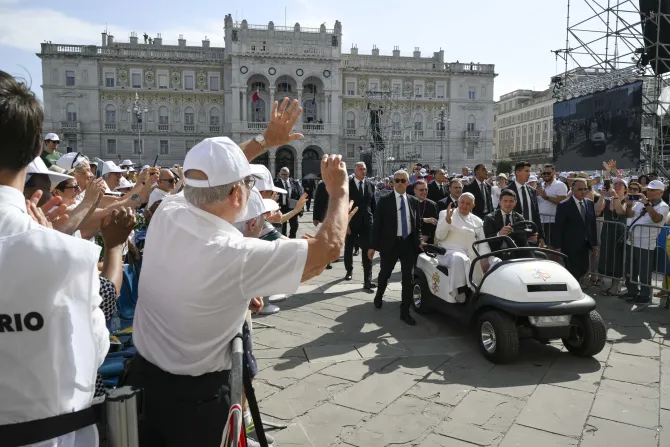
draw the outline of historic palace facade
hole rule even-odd
[[[444,50],[424,58],[417,47],[411,57],[402,57],[397,46],[391,56],[380,55],[376,46],[370,55],[360,55],[355,47],[348,53],[342,53],[342,25],[337,21],[333,29],[307,29],[300,26],[251,25],[244,21],[235,24],[229,14],[225,20],[225,48],[210,47],[208,39],[190,47],[181,35],[177,45],[165,45],[160,37],[130,35],[129,42],[117,43],[112,35],[103,32],[101,45],[68,45],[43,43],[41,51],[46,132],[59,132],[64,147],[106,160],[128,159],[150,165],[157,157],[160,166],[182,162],[186,152],[201,139],[224,134],[241,143],[265,129],[272,102],[286,97],[298,99],[304,107],[303,119],[295,128],[306,138],[273,150],[261,160],[274,172],[287,165],[297,178],[318,171],[322,153],[343,153],[350,169],[371,146],[376,127],[371,123],[371,109],[385,109],[377,135],[388,141],[385,150],[386,170],[421,162],[434,166],[448,164],[452,172],[462,166],[491,161],[493,136],[493,83],[496,75],[492,64],[444,62]]]

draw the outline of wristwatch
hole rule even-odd
[[[138,207],[142,205],[142,203],[141,199],[140,199],[138,194],[133,194],[130,198],[132,199],[130,200],[135,200],[137,202],[138,206]]]
[[[263,151],[264,152],[268,150],[267,143],[264,136],[261,134],[258,135],[254,137],[254,141],[255,141],[262,147]]]

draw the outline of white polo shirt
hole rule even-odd
[[[542,223],[554,223],[557,209],[557,204],[543,198],[538,193],[537,197],[539,210]],[[545,184],[544,189],[548,197],[552,197],[567,196],[568,192],[567,186],[563,183],[557,180],[555,180],[549,185]]]
[[[631,225],[632,222],[636,222],[629,229],[629,239],[627,243],[639,248],[650,250],[654,250],[656,246],[657,238],[665,222],[665,218],[669,212],[670,208],[668,204],[661,200],[657,205],[653,207],[655,211],[664,217],[657,223],[653,222],[649,213],[645,212],[643,216],[637,219],[645,208],[642,202],[636,202],[633,206],[633,217],[628,219],[627,225]],[[635,228],[639,225],[644,225],[646,226]]]
[[[231,369],[230,342],[241,329],[250,300],[255,297],[295,293],[301,281],[308,250],[307,241],[299,239],[268,241],[245,237],[231,224],[211,214],[190,205],[181,193],[168,197],[162,202],[149,227],[146,238],[138,301],[133,328],[135,344],[140,354],[153,364],[172,374],[198,376],[206,373]]]
[[[94,395],[97,369],[102,363],[109,348],[109,337],[101,305],[100,286],[97,265],[100,248],[89,242],[40,226],[28,216],[23,195],[18,189],[0,185],[0,282],[2,289],[0,300],[4,323],[0,339],[0,425],[41,419],[84,409],[90,406]],[[70,447],[97,445],[98,436],[96,426],[92,425],[54,439],[33,445]]]

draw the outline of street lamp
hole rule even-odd
[[[447,125],[450,130],[450,123],[451,119],[450,115],[446,115],[446,112],[444,106],[441,106],[439,114],[439,119],[435,120],[440,124],[440,168],[445,169],[444,160],[444,145],[445,123],[445,116],[447,120]],[[448,147],[447,152],[447,172],[449,171],[450,159],[450,147]],[[447,140],[448,146],[450,146],[450,141],[448,137]],[[449,135],[449,129],[448,131],[447,135]]]
[[[143,107],[139,99],[138,93],[136,92],[134,100],[132,104],[132,108],[128,108],[127,111],[128,113],[132,113],[136,120],[137,129],[138,133],[138,143],[139,161],[139,165],[142,166],[142,162],[143,146],[141,138],[141,132],[143,124],[143,113],[148,113],[148,108]]]

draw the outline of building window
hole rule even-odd
[[[134,139],[133,142],[133,154],[136,155],[143,153],[143,140]]]
[[[75,84],[75,72],[72,70],[68,70],[64,73],[66,73],[66,86],[74,86]]]
[[[159,132],[167,132],[169,129],[169,120],[168,109],[166,106],[162,106],[159,108],[158,127]]]
[[[468,99],[473,100],[477,99],[476,98],[476,90],[474,87],[470,87],[469,90],[468,95]]]
[[[354,158],[355,156],[355,145],[353,144],[347,144],[347,157],[350,158]]]
[[[213,107],[210,111],[210,132],[213,133],[220,133],[221,118],[220,115],[219,109]]]
[[[355,89],[356,83],[354,82],[347,82],[346,91],[347,95],[353,96],[354,94],[355,96]]]
[[[106,107],[105,112],[105,129],[108,130],[115,130],[116,128],[116,110],[114,106],[110,104]]]
[[[417,159],[419,160],[423,157],[422,152],[422,145],[420,144],[416,144],[415,147],[415,154]]]
[[[393,81],[392,84],[392,90],[393,94],[398,95],[400,95],[402,91],[402,83],[399,81]]]
[[[277,85],[277,92],[284,93],[290,93],[291,91],[291,85],[287,82],[282,82],[278,84]]]
[[[209,77],[209,90],[214,91],[219,91],[220,85],[220,78],[219,74],[215,75],[210,74]]]
[[[159,73],[158,76],[158,88],[161,89],[167,89],[168,87],[168,74],[166,73]]]
[[[539,133],[540,131],[540,125],[538,122],[536,125],[536,133]]]
[[[370,79],[369,84],[369,90],[373,92],[375,92],[379,91],[379,80],[377,79]]]
[[[188,152],[195,144],[195,140],[185,140],[185,151]]]
[[[251,84],[251,90],[254,91],[265,91],[266,88],[264,83],[262,82],[258,82],[258,81]]]
[[[185,74],[184,77],[184,89],[187,90],[193,90],[194,88],[194,75],[192,74]]]
[[[105,75],[105,87],[115,87],[115,74],[112,72],[106,72]]]
[[[438,83],[436,91],[436,96],[438,99],[442,99],[445,98],[445,92],[446,86]]]
[[[159,154],[162,155],[169,155],[169,141],[167,140],[159,140]]]
[[[421,83],[416,83],[414,87],[415,93],[415,97],[418,98],[422,98],[424,95],[424,85]]]
[[[184,131],[187,132],[193,132],[195,129],[194,116],[194,112],[193,108],[189,107],[188,106],[185,110],[184,115]]]
[[[77,121],[77,116],[76,107],[74,104],[70,103],[66,105],[66,119],[67,121],[72,122]]]
[[[468,118],[467,127],[467,131],[470,132],[474,132],[475,130],[476,124],[476,120],[474,115],[469,115]]]
[[[117,153],[117,143],[116,139],[107,139],[106,144],[106,151],[107,155],[116,155]]]
[[[548,126],[548,125],[546,121],[543,124],[543,131],[545,131],[546,133]]]
[[[349,136],[355,136],[356,132],[355,114],[353,111],[349,111],[346,115],[346,135]]]
[[[475,143],[473,142],[468,142],[466,148],[466,159],[474,159],[475,157]]]
[[[137,72],[133,73],[131,73],[131,76],[132,88],[141,88],[142,86],[141,77],[142,79],[142,74]]]

